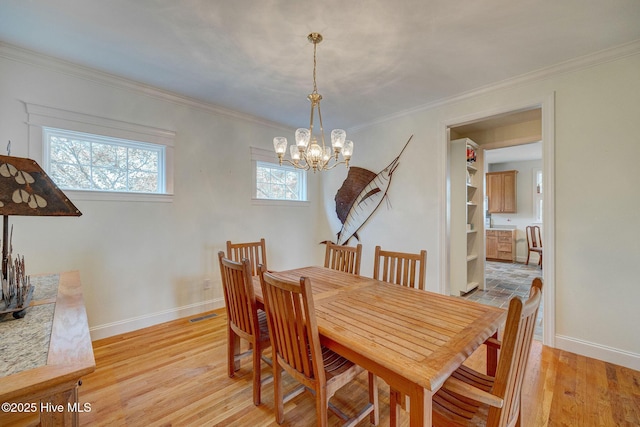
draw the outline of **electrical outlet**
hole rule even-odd
[[[211,287],[211,280],[209,279],[205,279],[203,282],[203,289],[206,290],[210,289]]]

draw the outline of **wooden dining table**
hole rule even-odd
[[[458,298],[388,283],[366,277],[341,272],[322,267],[313,266],[272,273],[282,278],[297,281],[303,276],[310,278],[318,327],[322,344],[380,377],[393,388],[409,397],[410,426],[432,426],[432,397],[451,374],[489,337],[494,336],[506,318],[506,310]],[[254,277],[254,286],[257,302],[263,302],[259,277]],[[488,354],[487,361],[498,360],[495,354]],[[488,370],[495,370],[494,362],[488,362]],[[488,353],[498,351],[487,346]]]

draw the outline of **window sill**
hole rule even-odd
[[[311,202],[307,201],[282,200],[268,199],[262,199],[252,198],[252,205],[261,206],[278,206],[301,207],[309,207]]]
[[[85,201],[111,201],[134,202],[154,202],[169,203],[173,202],[173,194],[156,194],[146,193],[124,192],[94,191],[74,190],[64,190],[65,194],[67,194],[72,201],[80,200]]]

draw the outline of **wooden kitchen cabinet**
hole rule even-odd
[[[500,172],[487,172],[486,177],[488,204],[488,209],[489,213],[517,213],[517,183],[516,178],[518,170],[511,170]]]
[[[488,229],[486,232],[486,259],[488,260],[514,262],[515,260],[515,251],[516,247],[515,242],[515,230],[504,230]]]

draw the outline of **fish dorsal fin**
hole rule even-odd
[[[336,207],[336,212],[338,217],[343,225],[348,213],[360,193],[377,175],[375,173],[363,168],[351,166],[348,173],[347,177],[340,188],[337,192],[335,197]]]

